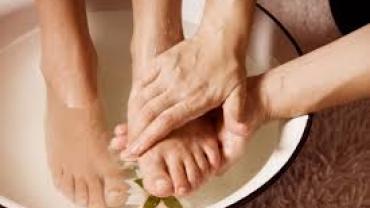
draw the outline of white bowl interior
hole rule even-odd
[[[22,32],[6,30],[7,34],[19,32],[19,36],[9,35],[3,37],[13,37],[13,39],[0,37],[0,163],[3,167],[0,176],[0,203],[8,198],[27,207],[47,207],[62,208],[75,207],[56,192],[53,187],[47,166],[43,135],[43,122],[45,103],[44,83],[39,68],[40,50],[38,36],[38,28]],[[272,122],[266,125],[258,131],[251,141],[247,152],[242,160],[223,176],[213,179],[198,191],[183,200],[191,207],[213,207],[221,208],[234,203],[255,191],[275,175],[284,166],[295,150],[300,141],[307,123],[308,115],[285,122],[281,121]],[[129,44],[132,28],[131,10],[120,10],[118,11],[97,11],[89,13],[89,19],[92,36],[98,51],[101,71],[100,78],[101,91],[109,120],[110,127],[119,122],[126,108],[126,100],[129,92],[130,80],[130,63]],[[287,61],[297,56],[295,49],[286,37],[273,21],[259,10],[255,16],[247,63],[251,74],[257,74],[276,65]],[[184,11],[185,29],[188,37],[194,33],[201,16],[203,1],[185,1]],[[22,28],[25,23],[11,15],[14,18],[0,19],[0,23],[16,26],[22,24],[17,28]],[[23,14],[35,15],[27,10],[22,10]],[[27,20],[28,25],[35,21]]]

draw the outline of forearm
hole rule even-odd
[[[370,24],[363,28],[324,47],[318,49],[310,53],[278,67],[267,73],[261,81],[261,88],[265,95],[265,103],[271,110],[272,115],[276,117],[292,117],[313,112],[329,107],[346,103],[363,98],[370,97]]]
[[[181,19],[181,8],[182,0],[158,0],[154,1],[140,0],[132,0],[133,4],[134,29],[131,47],[131,51],[135,70],[140,70],[137,68],[145,68],[148,64],[147,62],[160,53],[168,49],[183,39],[183,35]]]
[[[252,23],[252,19],[255,6],[255,0],[207,0],[203,18],[199,29],[198,34],[206,36],[209,38],[213,38],[216,41],[221,42],[227,44],[229,49],[233,50],[245,59],[246,48],[249,38],[250,27]]]

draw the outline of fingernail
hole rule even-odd
[[[119,140],[118,138],[114,137],[113,139],[112,137],[110,144],[108,148],[111,150],[118,150],[120,141]]]
[[[121,135],[126,133],[127,131],[127,129],[121,126],[117,126],[114,130],[114,133],[118,135]]]
[[[130,162],[134,162],[139,158],[135,155],[134,155],[127,151],[123,151],[120,156],[120,157],[122,161]]]
[[[135,154],[136,154],[140,151],[141,145],[137,143],[133,143],[130,147],[129,149],[130,153],[134,155]]]

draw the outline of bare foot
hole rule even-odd
[[[221,154],[216,133],[212,126],[204,118],[200,118],[191,122],[185,126],[173,132],[164,140],[157,144],[139,159],[139,166],[144,178],[144,186],[147,191],[152,194],[160,197],[164,197],[172,195],[182,196],[196,189],[213,173],[220,169],[222,162]],[[116,137],[112,142],[116,149],[124,150],[125,146],[126,134],[125,125],[118,125],[115,131]]]
[[[92,64],[85,65],[84,63],[95,63],[95,60],[77,60],[90,56],[80,55],[70,52],[75,55],[73,61],[69,62],[69,58],[60,53],[59,60],[63,60],[63,72],[55,68],[48,67],[43,69],[44,75],[48,85],[47,90],[48,91],[46,125],[46,145],[47,149],[49,166],[56,186],[66,197],[82,206],[95,207],[101,208],[123,206],[126,199],[126,193],[125,174],[111,157],[108,148],[110,137],[105,126],[102,109],[99,100],[95,95],[94,89],[95,81],[90,78],[96,76],[87,74],[95,72],[95,70],[87,69],[83,67],[91,66],[96,67]],[[58,73],[62,73],[61,77],[65,80],[65,83],[61,83],[62,80],[58,79]],[[94,92],[87,95],[84,92]],[[76,89],[80,87],[87,90]],[[76,62],[81,64],[72,64]]]

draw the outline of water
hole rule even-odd
[[[75,207],[54,190],[47,166],[43,134],[43,122],[45,103],[44,83],[39,68],[39,61],[40,53],[37,29],[26,34],[10,46],[0,52],[0,163],[4,168],[0,175],[0,193],[26,206],[33,207],[43,207],[66,208]],[[99,55],[100,71],[99,81],[110,128],[121,121],[125,114],[126,103],[131,83],[129,46],[131,35],[131,12],[97,12],[89,16],[91,24],[91,32]],[[235,191],[247,182],[258,172],[268,159],[279,141],[281,122],[274,122],[263,127],[251,141],[244,158],[222,177],[215,178],[195,193],[185,199],[194,207],[203,207],[216,202]],[[252,58],[248,58],[250,64],[257,69],[259,64]],[[185,24],[190,34],[195,29],[193,25]]]

